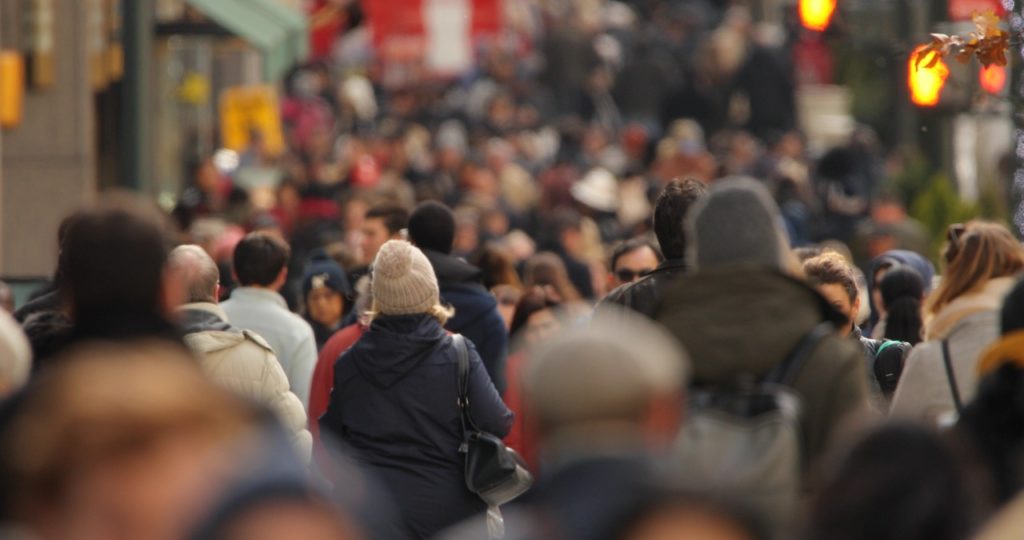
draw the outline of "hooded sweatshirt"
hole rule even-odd
[[[763,377],[790,355],[802,338],[821,322],[841,323],[845,320],[819,293],[801,281],[754,265],[737,265],[712,272],[681,277],[664,296],[656,317],[684,345],[692,360],[692,383],[697,386],[729,384],[744,376]],[[802,429],[805,462],[812,463],[822,454],[833,435],[848,415],[868,410],[868,394],[862,348],[854,341],[835,335],[822,339],[795,377],[793,387],[803,401]]]
[[[366,333],[336,362],[334,387],[327,410],[320,420],[321,433],[333,433],[351,447],[359,461],[378,478],[391,493],[402,512],[408,535],[413,538],[425,538],[486,508],[484,503],[465,487],[464,458],[458,450],[462,440],[462,431],[457,403],[457,355],[451,339],[434,317],[425,314],[377,317]],[[470,411],[475,424],[482,430],[503,438],[508,432],[513,419],[487,375],[472,343],[467,342],[470,357],[469,386]]]

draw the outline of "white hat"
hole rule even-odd
[[[571,186],[570,191],[574,199],[590,207],[600,211],[612,212],[616,211],[619,205],[618,190],[618,184],[614,175],[606,169],[598,167],[590,170],[582,179]]]

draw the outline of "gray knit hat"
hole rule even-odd
[[[685,218],[685,230],[689,252],[688,259],[696,270],[704,270],[718,266],[741,264],[755,264],[782,271],[786,271],[786,261],[789,248],[788,237],[783,228],[781,214],[771,195],[761,182],[748,177],[727,177],[712,184],[705,197],[695,203]]]
[[[386,315],[400,315],[426,313],[439,302],[439,287],[431,263],[420,250],[405,240],[390,240],[381,247],[373,263],[372,288],[374,299],[380,313]]]

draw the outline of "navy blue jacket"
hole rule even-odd
[[[506,366],[508,335],[503,319],[497,309],[497,300],[482,284],[482,274],[479,269],[456,257],[427,249],[423,249],[436,274],[439,284],[442,303],[450,305],[455,309],[455,314],[445,327],[449,330],[463,335],[474,344],[493,383],[499,393],[503,395],[506,389]]]
[[[327,411],[320,419],[321,430],[327,430],[342,438],[355,452],[359,461],[388,488],[402,513],[410,538],[427,538],[444,528],[485,510],[484,502],[466,488],[464,477],[464,456],[458,452],[462,434],[456,397],[457,357],[452,341],[436,319],[428,315],[383,316],[375,320],[361,339],[340,357],[335,367],[334,386]],[[490,381],[472,344],[467,342],[470,352],[469,398],[472,417],[479,428],[503,438],[509,431],[513,417]]]

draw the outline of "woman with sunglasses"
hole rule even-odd
[[[955,421],[962,406],[973,398],[976,388],[976,366],[980,353],[999,337],[999,312],[1003,299],[1014,283],[1015,276],[1024,268],[1024,250],[1005,226],[975,220],[965,225],[956,224],[950,227],[945,255],[946,271],[938,287],[925,303],[924,341],[911,352],[893,399],[891,415],[929,420],[944,425]]]

